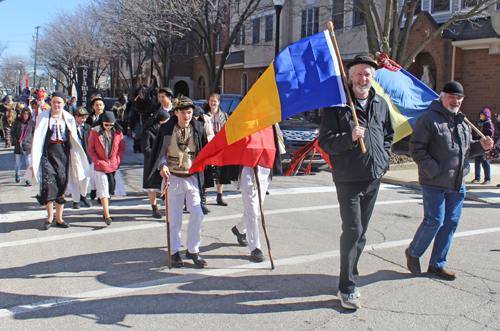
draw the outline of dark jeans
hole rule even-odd
[[[339,289],[342,293],[353,293],[359,273],[357,267],[360,256],[364,248],[366,241],[365,235],[367,230],[369,221],[371,217],[378,193],[381,181],[381,177],[373,180],[365,181],[341,183],[335,183],[339,203],[342,222],[342,234],[340,240],[340,266]]]
[[[481,165],[485,173],[484,178],[485,181],[489,181],[491,180],[490,169],[490,165],[489,161],[485,160],[484,159],[483,155],[480,155],[475,157],[475,179],[479,181],[481,177]]]

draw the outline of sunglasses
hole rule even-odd
[[[103,124],[104,127],[111,127],[115,124]]]

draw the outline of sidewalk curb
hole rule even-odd
[[[383,177],[381,182],[388,184],[402,186],[407,187],[412,189],[421,190],[421,187],[419,183],[414,181],[406,181],[391,177]],[[468,200],[474,201],[491,204],[494,205],[500,205],[500,202],[495,201],[490,199],[481,197],[469,192],[466,192],[466,197],[464,197]]]

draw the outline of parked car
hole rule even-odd
[[[105,104],[105,110],[107,111],[111,111],[114,103],[119,100],[117,99],[119,98],[104,98]]]
[[[242,95],[234,94],[222,94],[220,95],[221,103],[220,101],[220,106],[223,111],[228,113],[230,115],[236,108],[239,104],[243,98],[243,96]]]
[[[303,114],[298,114],[278,123],[283,134],[286,153],[282,157],[282,162],[286,168],[294,156],[292,154],[316,138],[319,134],[320,125],[315,123],[309,122]],[[312,168],[317,169],[327,164],[326,162],[319,153],[316,153],[312,161]],[[302,165],[303,169],[307,166],[312,156],[312,151]]]

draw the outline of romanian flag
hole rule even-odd
[[[390,110],[392,123],[395,133],[394,138],[394,143],[411,134],[416,121],[420,115],[424,113],[432,101],[439,97],[436,93],[419,80],[403,69],[384,67],[376,70],[375,79],[372,84],[377,93],[385,99],[389,106]]]
[[[195,159],[191,172],[195,172],[194,168],[199,169],[201,164],[212,164],[203,159],[213,157],[223,149],[263,129],[301,112],[324,107],[338,106],[345,103],[346,99],[337,58],[334,50],[329,31],[326,30],[299,41],[282,50],[250,90],[229,118],[223,128]],[[241,164],[238,160],[232,161],[228,159],[225,164]],[[210,151],[210,155],[206,155],[205,148]],[[217,147],[211,146],[217,144]]]

